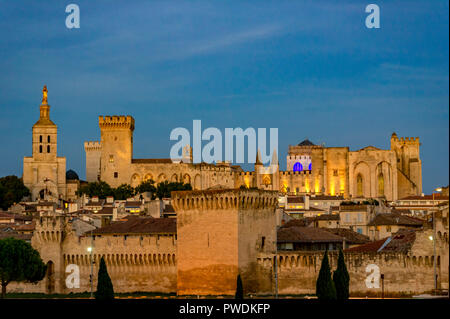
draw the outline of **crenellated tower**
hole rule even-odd
[[[100,180],[101,164],[101,151],[102,149],[100,141],[89,141],[84,143],[84,147],[86,156],[86,182],[95,182]]]
[[[404,137],[398,138],[397,134],[394,132],[391,137],[391,150],[395,151],[397,159],[398,181],[398,198],[400,198],[411,195],[420,195],[422,192],[422,165],[420,157],[420,145],[419,137]]]
[[[133,116],[99,116],[99,125],[101,132],[100,180],[107,182],[112,187],[116,187],[124,183],[130,183],[131,178],[129,169],[132,162],[133,150],[133,133],[135,124]]]
[[[276,191],[229,189],[222,190],[190,191],[172,192],[172,203],[177,215],[177,263],[178,269],[177,282],[177,294],[182,295],[196,294],[205,295],[229,295],[235,292],[237,275],[240,274],[243,280],[245,292],[270,291],[272,284],[270,275],[262,276],[259,281],[257,259],[260,254],[274,254],[276,250],[276,218],[275,211],[278,203]]]

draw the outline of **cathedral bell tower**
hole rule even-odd
[[[50,120],[50,106],[48,103],[48,91],[45,85],[42,91],[43,95],[40,107],[40,116],[38,121],[33,125],[32,132],[32,157],[24,157],[24,164],[23,179],[25,186],[30,189],[32,200],[42,199],[55,201],[65,197],[66,189],[66,181],[65,177],[66,165],[66,158],[57,156],[57,125]]]

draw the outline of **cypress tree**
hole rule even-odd
[[[98,275],[97,290],[95,293],[95,298],[98,300],[110,300],[114,299],[114,292],[112,282],[108,273],[107,269],[106,264],[103,257],[102,256],[100,263],[100,265]]]
[[[332,279],[331,274],[327,253],[327,251],[325,251],[316,285],[316,294],[319,300],[336,300],[336,291],[334,283]]]
[[[237,280],[237,284],[236,288],[235,299],[244,299],[243,294],[243,286],[241,278],[239,274],[238,273]]]
[[[347,300],[349,297],[349,283],[350,279],[345,262],[344,256],[342,250],[340,250],[339,253],[338,261],[338,265],[336,270],[333,274],[333,280],[335,285],[336,291],[336,295],[338,300]]]

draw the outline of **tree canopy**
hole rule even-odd
[[[152,199],[161,198],[170,198],[172,190],[173,191],[192,190],[192,186],[188,183],[174,182],[170,182],[166,181],[159,183],[155,186],[155,182],[153,180],[149,180],[143,182],[135,188],[128,184],[122,184],[116,188],[112,188],[110,185],[103,181],[95,182],[91,182],[79,189],[76,193],[79,196],[85,194],[90,197],[97,196],[102,199],[106,198],[108,196],[112,196],[118,200],[123,200],[145,192],[150,192],[152,195]]]
[[[33,248],[30,244],[22,240],[11,238],[8,238],[0,240],[0,279],[2,287],[2,298],[5,297],[7,285],[12,281],[19,282],[28,282],[35,283],[43,279],[46,271],[46,267],[41,258],[38,251]]]
[[[29,189],[23,184],[23,180],[13,175],[0,178],[0,206],[3,210],[7,210],[10,206],[21,201],[23,197],[30,195]]]
[[[318,277],[316,284],[316,294],[319,300],[336,300],[336,289],[333,281],[331,277],[331,273],[327,253],[327,251],[325,251]]]
[[[336,270],[333,274],[333,280],[335,285],[336,291],[336,295],[338,300],[347,300],[349,297],[349,286],[350,278],[345,262],[344,256],[342,250],[339,250],[338,265]]]
[[[100,261],[100,265],[98,273],[97,290],[95,293],[95,298],[98,300],[109,300],[114,299],[114,291],[112,282],[107,270],[107,267],[103,257],[102,257]]]
[[[240,274],[238,274],[237,278],[237,282],[235,295],[235,299],[244,299],[243,287],[242,280]]]

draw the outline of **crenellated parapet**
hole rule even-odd
[[[216,210],[243,209],[275,209],[278,203],[277,196],[278,192],[276,191],[232,189],[227,189],[225,190],[186,191],[178,191],[172,193],[172,204],[176,211],[213,209]]]
[[[298,176],[311,175],[312,173],[312,171],[310,170],[304,170],[300,171],[280,171],[280,176]]]
[[[84,147],[86,152],[91,151],[101,151],[101,142],[97,141],[88,141],[84,142]]]
[[[36,227],[32,237],[42,242],[62,242],[65,236],[66,232],[66,228],[68,221],[68,217],[48,214],[40,216],[36,221]]]
[[[120,116],[99,116],[99,125],[102,130],[105,129],[115,129],[120,128],[134,130],[135,124],[134,118],[131,116],[127,115],[127,116],[122,115]]]

